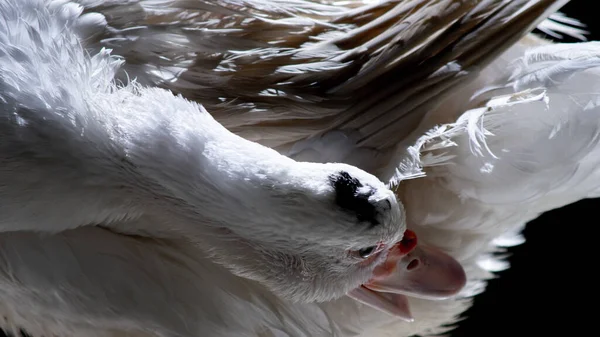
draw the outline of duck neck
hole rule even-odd
[[[315,164],[297,162],[259,144],[243,139],[227,130],[198,105],[186,101],[174,103],[177,113],[165,114],[163,119],[156,118],[157,112],[151,112],[128,134],[126,152],[136,171],[140,173],[144,186],[151,185],[154,199],[163,201],[169,204],[149,212],[164,212],[164,209],[175,210],[170,216],[185,217],[184,222],[195,221],[221,228],[239,225],[245,229],[252,225],[250,219],[254,214],[256,219],[264,219],[264,213],[272,214],[276,219],[279,208],[273,206],[284,193],[310,189],[311,178],[314,174]],[[245,218],[235,218],[244,213]]]

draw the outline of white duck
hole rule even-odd
[[[392,1],[348,8],[307,1],[86,1],[0,0],[0,97],[2,101],[1,247],[0,286],[5,329],[23,328],[32,335],[324,336],[402,336],[443,332],[469,304],[469,298],[481,291],[492,267],[486,257],[500,245],[513,244],[523,224],[544,211],[596,193],[600,180],[595,175],[598,125],[596,103],[600,46],[593,43],[562,47],[528,35],[502,56],[496,56],[563,2],[549,1]],[[448,296],[462,287],[462,271],[452,259],[432,248],[413,248],[409,239],[397,244],[405,228],[404,216],[422,240],[453,255],[464,267],[470,282],[459,297],[443,301],[422,298]],[[378,175],[379,179],[350,165],[301,163],[229,133],[197,105],[154,85],[165,86],[205,105],[225,127],[298,160],[347,162]],[[108,44],[126,59],[125,66],[105,49],[87,56],[80,43],[91,48]],[[427,176],[393,185],[402,205],[380,180],[396,182],[421,175],[423,167]],[[411,293],[412,324],[405,296],[375,294],[372,290]],[[129,75],[142,82],[118,86],[111,80]],[[390,263],[404,268],[390,275],[384,270]],[[482,50],[482,41],[492,38],[498,43]],[[493,60],[479,75],[473,70]]]

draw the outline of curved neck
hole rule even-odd
[[[173,216],[184,217],[186,223],[191,221],[219,227],[225,224],[230,228],[237,225],[246,228],[251,225],[248,218],[255,214],[257,219],[263,212],[277,213],[279,208],[271,206],[280,195],[299,190],[318,189],[309,185],[319,173],[314,164],[297,162],[261,145],[244,139],[228,131],[197,104],[186,101],[167,92],[142,89],[141,95],[128,97],[129,102],[121,102],[121,106],[126,105],[136,106],[135,115],[124,112],[112,114],[120,119],[112,126],[132,125],[131,129],[123,130],[121,141],[125,157],[134,169],[139,188],[143,187],[152,194],[155,200],[164,200],[169,203],[166,208],[176,209]],[[174,108],[166,112],[155,110],[154,100],[160,103],[160,107],[167,106]],[[156,210],[148,209],[154,214]]]

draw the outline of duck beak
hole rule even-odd
[[[413,231],[407,230],[402,241],[397,243],[391,248],[385,261],[374,269],[372,279],[358,288],[351,291],[348,295],[360,302],[401,318],[410,322],[414,320],[410,311],[407,296],[433,300],[445,299],[457,294],[466,285],[466,275],[461,265],[455,259],[439,250],[433,248],[416,245],[416,236]]]

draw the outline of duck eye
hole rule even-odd
[[[358,250],[357,252],[360,257],[364,259],[366,259],[372,255],[376,250],[377,246],[371,246]]]

